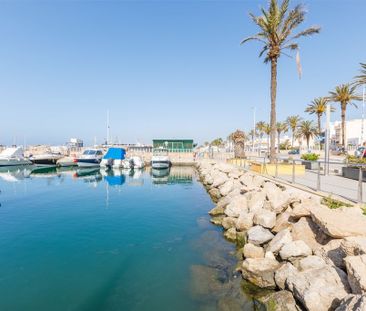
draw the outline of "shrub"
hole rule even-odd
[[[317,161],[319,158],[319,154],[311,153],[305,153],[307,154],[303,154],[301,157],[301,159],[305,160],[306,161]]]
[[[366,164],[366,158],[362,158],[350,155],[348,155],[347,158],[346,157],[348,163],[353,164]]]

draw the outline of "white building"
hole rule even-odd
[[[354,147],[362,144],[366,139],[366,135],[362,137],[362,119],[353,119],[346,121],[345,132],[345,137],[346,145],[350,147]],[[334,145],[341,144],[342,140],[342,130],[341,121],[330,122],[330,131],[331,143]],[[364,123],[364,127],[366,131],[366,129]]]

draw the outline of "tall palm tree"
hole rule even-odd
[[[286,122],[278,122],[276,123],[276,127],[278,138],[278,145],[277,143],[278,153],[280,149],[280,139],[281,133],[284,133],[288,131],[288,126]]]
[[[361,67],[361,71],[360,69],[361,74],[355,77],[355,84],[358,85],[362,85],[366,84],[366,63],[360,63]]]
[[[318,131],[316,127],[314,125],[312,121],[306,120],[300,123],[298,130],[298,136],[306,139],[308,151],[310,148],[309,144],[311,138],[318,136]]]
[[[337,102],[340,103],[341,107],[341,119],[342,135],[342,139],[341,144],[344,148],[346,147],[345,136],[345,128],[346,114],[346,110],[348,105],[352,105],[356,107],[357,109],[357,105],[351,101],[355,101],[362,100],[362,98],[360,95],[356,94],[356,85],[351,86],[350,84],[342,84],[338,86],[337,85],[334,91],[329,92],[330,96],[329,95],[329,100],[333,102]]]
[[[300,121],[303,119],[298,115],[292,115],[294,116],[289,116],[286,120],[286,122],[288,126],[291,130],[292,135],[292,139],[291,146],[294,147],[295,133]]]
[[[270,116],[271,134],[271,144],[270,157],[272,164],[276,153],[275,149],[276,127],[276,104],[277,82],[277,66],[279,57],[283,54],[285,50],[298,50],[299,44],[295,41],[301,37],[308,36],[319,33],[320,28],[316,26],[311,27],[307,29],[294,34],[296,28],[302,24],[305,19],[306,12],[302,5],[296,5],[293,9],[289,9],[289,0],[283,0],[280,5],[277,0],[270,0],[269,6],[268,10],[261,8],[262,14],[260,17],[250,13],[251,20],[259,27],[260,32],[252,36],[246,38],[240,43],[243,44],[252,40],[258,41],[264,45],[258,57],[265,55],[264,63],[271,62],[271,112]]]
[[[317,116],[318,133],[320,134],[321,132],[321,118],[326,111],[326,107],[329,100],[328,98],[324,97],[319,97],[312,100],[312,101],[307,107],[304,111],[310,114],[316,114]],[[331,112],[333,112],[335,111],[334,107],[331,107]]]

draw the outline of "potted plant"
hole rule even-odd
[[[347,166],[342,167],[342,176],[348,178],[356,180],[359,180],[359,166],[356,165],[359,164],[366,164],[366,158],[362,158],[354,156],[348,155],[350,156],[347,156],[346,160],[348,164]],[[365,183],[366,181],[366,172],[365,169],[362,173],[362,179]]]
[[[319,159],[319,154],[311,153],[306,153],[301,156],[303,166],[304,164],[305,166],[305,168],[311,170],[315,170],[319,169],[319,162],[316,161]]]

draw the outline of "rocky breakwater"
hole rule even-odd
[[[267,306],[267,310],[298,310],[321,311],[335,310],[339,311],[366,310],[366,218],[358,207],[349,207],[334,209],[322,204],[322,198],[310,193],[289,186],[285,186],[251,172],[245,172],[229,164],[207,161],[196,164],[201,180],[216,205],[210,212],[212,223],[223,226],[225,238],[238,243],[243,258],[238,266],[243,278],[260,288],[273,289],[272,294],[262,297],[261,301]]]

